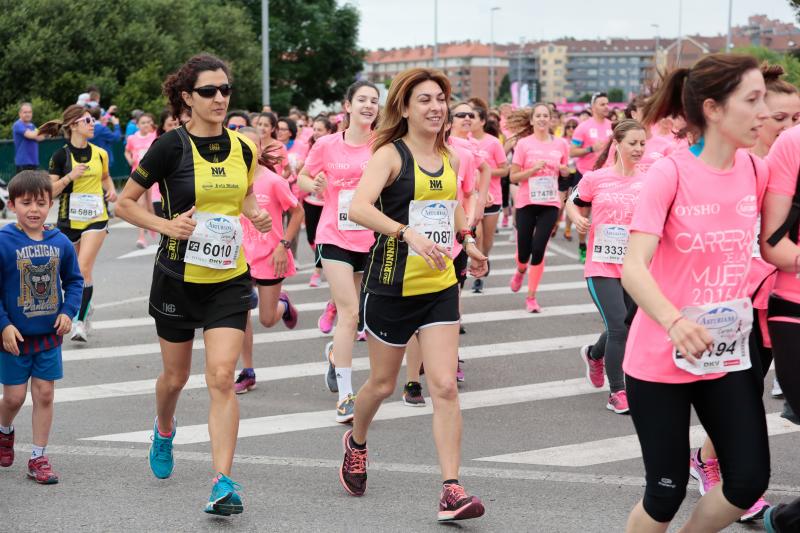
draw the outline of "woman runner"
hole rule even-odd
[[[370,376],[357,395],[353,428],[343,435],[344,458],[339,477],[344,488],[350,495],[361,496],[366,491],[367,430],[383,400],[393,393],[407,342],[417,330],[434,408],[433,430],[444,481],[440,498],[438,520],[447,521],[479,517],[484,513],[483,503],[477,497],[468,495],[458,481],[462,424],[455,377],[458,343],[458,286],[451,258],[455,234],[459,236],[473,262],[471,267],[473,274],[485,275],[486,259],[477,248],[467,226],[463,210],[457,201],[457,158],[445,147],[444,132],[450,88],[449,81],[441,72],[417,68],[405,71],[394,78],[381,119],[381,128],[376,135],[374,151],[350,209],[350,217],[359,223],[366,224],[376,232],[377,239],[372,249],[361,302],[361,311],[369,336]]]
[[[107,203],[116,201],[116,192],[109,174],[108,155],[106,151],[88,142],[93,135],[95,121],[83,106],[71,105],[64,112],[61,119],[47,122],[38,129],[41,135],[52,136],[63,130],[68,142],[51,156],[48,170],[53,184],[53,197],[60,196],[57,226],[72,242],[78,254],[78,262],[84,281],[81,304],[77,315],[74,319],[70,339],[74,341],[87,342],[90,328],[91,302],[93,294],[93,269],[98,254],[108,232],[108,212]]]
[[[314,269],[309,282],[309,287],[319,287],[322,270],[322,266],[315,243],[317,227],[318,226],[324,203],[323,198],[315,194],[304,193],[301,189],[302,195],[302,203],[305,215],[305,222],[307,241],[311,248],[315,259]],[[309,140],[309,150],[313,147],[316,141],[321,137],[334,133],[336,130],[335,126],[324,116],[319,116],[314,121],[312,127],[313,132],[312,136]]]
[[[126,143],[124,155],[132,171],[134,171],[145,154],[156,138],[155,124],[153,115],[149,113],[143,113],[137,121],[137,131],[126,138]],[[136,243],[137,248],[142,249],[147,246],[145,230],[140,228],[138,232],[138,237]],[[152,199],[148,200],[147,195],[139,199],[141,204],[145,209],[152,203]]]
[[[239,218],[243,213],[260,233],[271,231],[270,214],[258,206],[253,186],[259,153],[249,139],[223,126],[232,88],[229,68],[222,60],[208,55],[197,55],[188,60],[178,71],[167,77],[163,89],[175,117],[187,108],[192,116],[185,126],[166,133],[155,142],[127,183],[121,195],[118,212],[121,217],[135,225],[157,231],[163,235],[156,258],[150,297],[150,313],[155,319],[163,360],[163,370],[156,383],[157,414],[149,456],[150,468],[155,476],[162,479],[170,476],[174,468],[173,441],[177,431],[177,423],[174,417],[179,396],[190,374],[195,328],[203,328],[205,351],[205,377],[210,398],[208,426],[215,474],[211,494],[204,512],[225,516],[241,513],[243,508],[238,486],[230,477],[239,424],[239,407],[234,392],[234,373],[244,337],[251,294],[251,280],[242,247],[242,232]],[[164,198],[165,218],[158,217],[138,205],[137,201],[154,182],[159,183]]]

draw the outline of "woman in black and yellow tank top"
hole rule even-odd
[[[367,330],[371,365],[369,378],[357,394],[353,429],[344,434],[345,457],[340,473],[340,481],[348,493],[359,496],[366,490],[367,430],[382,401],[392,394],[407,342],[418,331],[427,378],[434,406],[433,428],[444,482],[440,500],[439,521],[472,518],[483,515],[483,505],[477,497],[467,495],[458,482],[460,455],[461,418],[455,377],[459,334],[458,287],[451,257],[453,242],[458,236],[472,260],[471,269],[474,275],[485,275],[486,259],[475,246],[474,236],[468,233],[464,212],[456,199],[458,160],[445,146],[444,133],[450,89],[449,81],[441,72],[425,69],[411,69],[395,77],[380,119],[372,157],[368,163],[349,210],[350,219],[375,231],[376,236],[364,278],[361,312]]]
[[[223,127],[231,92],[229,68],[214,56],[200,55],[192,58],[176,73],[167,78],[163,88],[174,117],[191,109],[191,119],[184,126],[166,133],[156,140],[131,176],[120,196],[117,214],[133,224],[162,234],[155,265],[150,298],[150,313],[155,319],[165,367],[156,384],[157,416],[150,455],[150,467],[155,477],[168,478],[173,468],[172,442],[176,433],[175,410],[180,393],[190,373],[195,328],[203,328],[206,354],[206,380],[211,401],[208,426],[212,445],[212,459],[216,478],[204,512],[221,515],[240,514],[244,508],[235,483],[229,478],[238,433],[239,411],[233,388],[235,367],[242,344],[250,306],[251,280],[242,249],[241,214],[250,219],[260,232],[270,232],[271,222],[268,213],[258,207],[252,187],[259,154],[254,145],[247,137]],[[158,183],[162,195],[163,219],[138,205],[137,201],[153,183]]]
[[[53,194],[60,197],[57,226],[73,243],[77,251],[79,264],[84,280],[84,287],[81,305],[73,323],[70,340],[86,342],[88,335],[88,317],[93,291],[93,267],[100,249],[108,232],[108,216],[107,201],[116,201],[116,195],[113,183],[109,175],[109,157],[105,150],[87,141],[94,135],[94,120],[85,107],[78,105],[71,105],[65,110],[61,119],[48,122],[40,127],[39,132],[49,136],[63,130],[68,142],[52,155],[49,165],[49,172],[53,185]]]

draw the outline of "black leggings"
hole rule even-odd
[[[510,180],[508,176],[501,178],[502,207],[505,208],[509,207],[510,203]]]
[[[315,268],[321,268],[321,259],[318,253],[315,244],[316,233],[322,211],[322,206],[318,206],[304,201],[303,206],[305,217],[306,232],[308,244],[311,245],[314,250],[315,258]]]
[[[764,378],[752,367],[748,370],[729,373],[721,378],[682,384],[671,384],[642,381],[627,374],[626,385],[632,418],[640,442],[646,474],[646,486],[643,505],[648,515],[658,522],[670,522],[677,512],[685,496],[689,473],[688,464],[690,452],[689,431],[691,409],[693,405],[700,421],[715,445],[719,460],[723,482],[722,490],[727,501],[741,509],[749,509],[767,489],[770,475],[770,455],[764,407],[758,385]]]
[[[606,373],[609,380],[611,392],[616,392],[626,389],[622,367],[629,326],[625,323],[626,316],[634,302],[622,287],[620,279],[604,277],[591,277],[586,280],[591,296],[601,314],[606,328],[590,351],[590,355],[594,360],[604,357]]]
[[[559,214],[559,207],[531,204],[515,210],[516,216],[517,238],[517,258],[520,264],[526,264],[529,260],[531,265],[538,265],[543,261],[547,245]]]

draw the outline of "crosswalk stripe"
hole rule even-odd
[[[482,323],[486,322],[544,318],[592,313],[596,312],[596,307],[592,304],[576,304],[570,305],[548,307],[544,308],[542,313],[531,314],[522,309],[476,313],[470,313],[462,315],[462,323]],[[61,353],[63,362],[114,358],[139,355],[156,354],[160,353],[160,347],[158,343],[139,344],[65,350]],[[258,344],[302,340],[326,337],[330,334],[323,334],[316,328],[309,329],[283,331],[255,334],[253,342]],[[193,345],[193,349],[204,349],[203,339],[196,339]]]
[[[556,337],[526,341],[467,346],[459,348],[460,359],[468,360],[547,352],[576,348],[595,341],[597,335],[584,335],[580,336]],[[156,379],[141,380],[62,388],[56,388],[54,403],[61,403],[154,394]],[[258,368],[255,371],[260,382],[274,381],[314,376],[322,376],[327,368],[327,362],[322,361],[316,362]],[[189,378],[183,390],[197,389],[206,387],[205,374],[193,374]],[[369,361],[368,357],[353,357],[352,367],[354,371],[369,370]],[[31,401],[29,393],[25,405],[30,407]]]
[[[494,456],[475,459],[479,461],[558,466],[582,467],[633,459],[641,457],[641,447],[636,434],[587,442]],[[794,433],[800,431],[800,427],[780,417],[779,412],[767,415],[768,434],[772,436]],[[692,447],[702,446],[706,434],[701,425],[690,426],[690,442]]]
[[[583,378],[572,379],[461,393],[459,399],[462,411],[561,398],[598,393],[598,389],[594,388]],[[242,438],[277,434],[330,427],[338,427],[342,425],[334,421],[334,410],[293,413],[240,420],[238,438]],[[411,408],[400,402],[389,402],[382,405],[374,420],[393,420],[433,414],[431,402],[420,408]],[[175,439],[175,444],[190,444],[209,442],[208,427],[206,423],[179,427]],[[79,440],[147,443],[151,440],[152,430],[113,434],[85,438]]]
[[[100,330],[149,326],[154,326],[154,319],[149,316],[143,317],[97,321],[93,321],[91,325],[93,330]],[[586,289],[586,284],[583,282],[564,282],[560,283],[543,284],[539,286],[538,292],[549,292],[571,290]],[[508,287],[486,288],[481,294],[476,294],[465,290],[461,297],[468,298],[486,296],[509,295],[513,294]],[[327,301],[320,302],[311,302],[294,305],[299,312],[314,311],[321,311],[325,309]],[[257,309],[251,313],[254,317],[259,315],[259,310]]]

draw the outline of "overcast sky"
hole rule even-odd
[[[494,15],[495,40],[499,43],[519,42],[520,38],[527,40],[542,40],[568,36],[579,38],[616,37],[642,38],[653,37],[656,31],[650,24],[660,24],[661,37],[675,37],[678,33],[678,0],[438,0],[439,25],[438,34],[439,42],[473,39],[490,42],[490,8],[501,7]],[[433,26],[434,0],[348,0],[359,9],[362,15],[359,42],[362,47],[369,49],[433,43]],[[729,0],[683,0],[682,33],[689,34],[717,35],[726,33]],[[733,26],[745,23],[749,15],[761,14],[784,21],[796,21],[787,0],[733,0]]]

